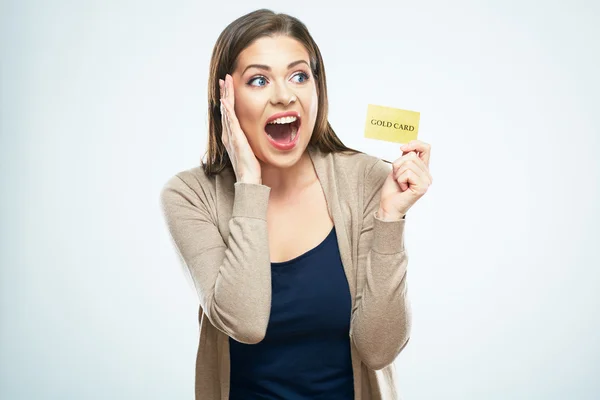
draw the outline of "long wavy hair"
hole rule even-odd
[[[260,9],[242,16],[228,25],[218,37],[211,56],[208,87],[208,144],[206,154],[206,162],[200,161],[206,175],[211,176],[218,174],[225,168],[231,168],[231,161],[221,138],[223,128],[221,123],[219,79],[225,79],[225,74],[231,74],[235,69],[239,54],[256,40],[262,37],[271,37],[279,35],[284,35],[294,38],[304,45],[309,54],[311,71],[318,89],[318,108],[314,130],[308,146],[313,146],[325,153],[338,152],[363,153],[357,150],[349,148],[343,144],[336,134],[328,121],[328,102],[325,69],[320,51],[305,25],[297,19],[286,14],[273,12],[267,9]]]

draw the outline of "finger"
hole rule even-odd
[[[237,142],[236,137],[236,132],[239,127],[238,122],[232,107],[228,100],[224,99],[222,102],[225,108],[225,113],[228,131],[229,143],[234,144]]]
[[[226,90],[225,91],[226,95],[226,99],[231,105],[231,109],[234,109],[235,104],[234,100],[235,98],[234,96],[233,79],[231,75],[227,74],[226,76],[225,83]]]
[[[415,152],[424,162],[428,167],[430,156],[431,150],[431,146],[424,142],[418,140],[414,140],[400,147],[403,152],[403,155],[408,153]]]
[[[233,107],[233,106],[229,101],[229,100],[224,98],[222,102],[225,108],[226,112],[225,114],[230,128],[235,129],[239,128],[238,127],[238,121],[235,114]]]
[[[399,174],[397,170],[394,169],[391,173],[391,176],[394,181],[398,184],[402,192],[403,192],[408,188],[408,184],[406,182],[399,179],[400,174]]]
[[[401,147],[403,150],[412,151],[416,150],[419,151],[425,151],[426,147],[430,146],[429,144],[424,142],[420,140],[414,139],[416,140],[412,140],[407,143],[402,145]]]
[[[221,120],[221,140],[225,146],[226,148],[227,146],[227,131],[225,117],[223,113],[224,113],[223,106],[221,106],[222,111]]]
[[[410,152],[405,156],[408,156],[408,161],[409,161],[419,166],[425,176],[426,174],[430,182],[432,182],[432,177],[428,167],[427,166],[423,160],[418,156],[417,156],[415,152]]]
[[[413,152],[410,152],[393,162],[393,170],[395,174],[399,170],[403,170],[403,166],[407,164],[411,164],[415,166],[419,170],[417,170],[420,174],[424,174],[428,175],[427,167],[426,167],[421,159]]]
[[[431,145],[427,143],[418,140],[414,140],[409,142],[407,146],[404,150],[411,152],[416,152],[423,161],[428,168],[431,152]]]
[[[402,151],[406,153],[413,151],[419,152],[419,157],[423,160],[426,165],[429,166],[429,163],[431,151],[431,145],[427,143],[423,142],[419,140],[413,140],[406,144],[401,146]]]
[[[429,180],[429,176],[422,169],[416,165],[411,163],[405,163],[394,173],[394,177],[396,178],[400,177],[403,173],[409,170],[413,172],[415,176],[422,180],[423,182],[427,182]]]
[[[221,104],[221,112],[222,134],[222,140],[226,147],[228,146],[230,134],[229,131],[230,130],[227,115],[227,111],[223,99],[220,100]]]
[[[409,186],[408,185],[404,180],[396,179],[400,187],[402,192],[406,191],[407,190]]]
[[[396,180],[400,185],[400,182],[404,182],[405,184],[410,185],[413,189],[422,188],[427,188],[432,185],[430,181],[429,181],[427,176],[421,176],[413,170],[407,169],[394,176],[394,180]],[[412,180],[409,180],[408,177],[412,177]]]
[[[409,183],[408,174],[407,170],[405,170],[400,173],[394,174],[394,179],[400,187],[400,188],[402,192],[406,191],[409,187]]]
[[[418,191],[418,188],[425,186],[420,178],[413,170],[407,169],[400,174],[396,180],[396,181],[400,186],[403,192],[404,191],[409,188],[414,191]]]
[[[421,170],[417,170],[410,168],[407,164],[406,168],[394,176],[395,179],[408,179],[407,176],[409,177],[408,183],[414,191],[419,193],[422,195],[432,183],[432,181],[429,174],[422,174]]]

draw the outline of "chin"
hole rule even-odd
[[[267,164],[271,166],[284,169],[294,166],[301,158],[303,154],[306,149],[305,147],[296,147],[294,151],[285,153],[280,153],[269,151],[263,154],[263,163]]]

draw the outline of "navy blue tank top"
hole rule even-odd
[[[334,226],[326,238],[320,244],[296,258],[285,262],[271,263],[272,279],[272,306],[265,338],[257,344],[242,344],[229,337],[230,351],[230,400],[265,399],[276,399],[297,400],[303,399],[354,400],[353,375],[350,351],[349,333],[351,313],[351,296],[341,260]]]

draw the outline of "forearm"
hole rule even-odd
[[[372,369],[380,369],[392,363],[409,340],[411,321],[410,305],[407,295],[407,287],[406,276],[408,260],[408,256],[404,247],[403,237],[405,220],[389,221],[374,218],[371,247],[364,262],[364,276],[362,290],[358,295],[352,322],[352,338],[364,362]]]
[[[229,235],[221,264],[212,295],[207,302],[213,322],[218,324],[230,331],[229,334],[237,340],[246,343],[258,343],[264,336],[270,315],[271,299],[271,282],[270,259],[268,249],[268,240],[266,214],[267,201],[255,201],[269,195],[267,189],[259,184],[235,183],[235,197],[232,216],[229,222]]]
[[[213,326],[242,343],[256,343],[264,337],[270,313],[271,283],[266,217],[270,188],[256,184],[236,183],[232,214],[228,222],[229,234],[223,235],[218,226],[215,207],[209,205],[210,190],[203,190],[202,182],[198,188],[193,178],[174,176],[166,183],[161,192],[161,202],[165,218],[176,249],[190,273],[198,295],[200,305]]]

